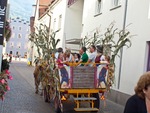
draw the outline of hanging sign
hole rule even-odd
[[[7,0],[0,0],[0,45],[3,45],[4,34],[5,22],[6,14],[7,4]]]

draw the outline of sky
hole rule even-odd
[[[20,17],[20,18],[28,21],[33,14],[34,14],[33,10],[33,6],[31,6],[35,4],[35,0],[9,0],[10,6],[10,17],[13,18]]]

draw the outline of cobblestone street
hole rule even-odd
[[[34,67],[26,66],[28,65],[24,62],[14,61],[10,64],[10,72],[14,79],[11,81],[9,81],[9,83],[11,90],[6,94],[4,102],[0,101],[0,113],[55,113],[54,108],[52,103],[45,103],[42,96],[41,98],[41,96],[34,93],[35,89],[34,91],[33,73]],[[123,106],[119,105],[107,100],[106,102],[106,106],[105,109],[102,101],[101,104],[101,110],[98,112],[101,113],[123,113]],[[69,103],[67,105],[67,113],[76,113],[72,110],[69,109],[71,109],[73,105]]]
[[[0,113],[54,113],[54,109],[50,106],[50,104],[44,102],[41,96],[35,94],[34,91],[33,77],[32,72],[33,74],[33,68],[35,67],[28,67],[25,63],[13,62],[10,65],[10,69],[11,75],[12,75],[14,79],[13,80],[9,82],[11,90],[8,92],[5,98],[4,102],[1,102],[0,100]]]

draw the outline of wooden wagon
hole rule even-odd
[[[97,67],[80,66],[76,67],[68,66],[64,66],[63,68],[59,69],[59,75],[58,84],[56,89],[55,100],[54,98],[56,112],[59,113],[63,113],[63,103],[69,99],[70,95],[73,95],[73,99],[75,104],[74,110],[77,111],[87,111],[98,112],[100,107],[100,94],[102,94],[106,91],[107,85],[107,78],[108,70],[107,65],[101,65]],[[83,107],[79,106],[82,104],[80,103],[89,103],[89,106]]]

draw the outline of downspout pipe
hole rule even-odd
[[[121,74],[122,70],[122,66],[123,52],[123,46],[120,50],[120,59],[119,70],[118,83],[118,87],[117,87],[119,90],[120,86]],[[128,3],[128,0],[126,0],[125,3],[124,15],[123,24],[123,37],[125,33],[126,22],[127,14]]]
[[[51,21],[51,15],[49,14],[49,10],[46,14],[49,16],[49,27],[48,25],[49,29],[50,31]]]

